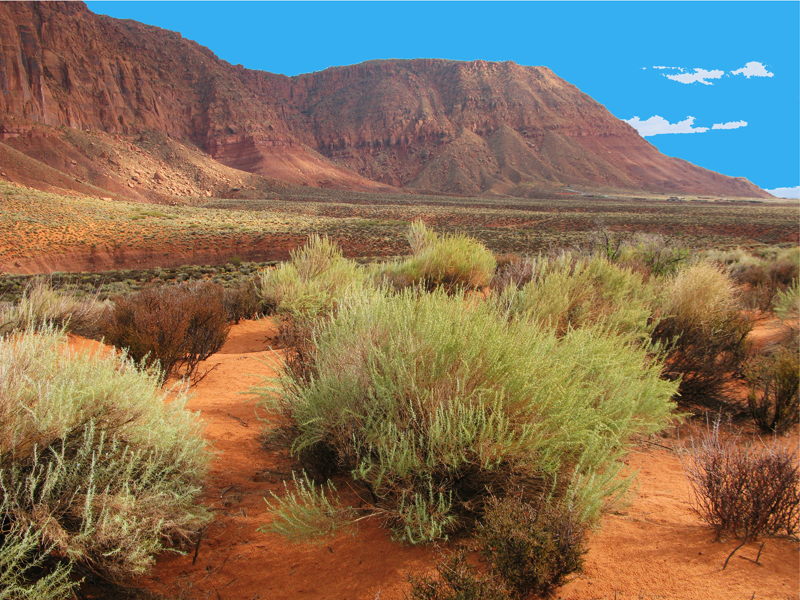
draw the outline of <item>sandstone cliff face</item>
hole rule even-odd
[[[33,123],[127,135],[153,130],[196,146],[226,166],[298,184],[353,189],[380,190],[395,186],[462,193],[501,192],[523,182],[576,183],[671,192],[761,196],[766,194],[745,180],[729,178],[663,155],[602,106],[544,67],[525,67],[513,63],[463,62],[441,60],[373,61],[290,78],[230,65],[180,34],[133,22],[94,15],[81,3],[0,3],[0,138],[9,140],[30,132]]]

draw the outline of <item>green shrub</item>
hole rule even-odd
[[[294,491],[290,491],[284,482],[284,496],[272,494],[274,502],[269,505],[273,516],[271,522],[259,530],[276,533],[295,541],[303,541],[315,538],[323,538],[350,524],[354,516],[354,509],[342,505],[338,500],[332,497],[336,490],[333,484],[329,480],[325,486],[318,486],[305,473],[299,478],[293,473]]]
[[[76,566],[115,581],[145,571],[153,564],[153,556],[167,546],[184,544],[208,519],[207,513],[195,503],[208,459],[198,420],[184,409],[186,395],[182,391],[169,403],[160,388],[158,373],[138,371],[131,359],[111,352],[73,352],[66,347],[66,335],[46,327],[36,333],[22,332],[0,340],[0,566],[0,581],[10,587],[0,589],[0,598],[34,597],[60,600],[71,584],[68,575]],[[33,575],[45,578],[36,583],[28,580]],[[13,592],[24,588],[28,595]],[[47,555],[60,558],[51,562]]]
[[[751,387],[748,397],[748,407],[755,422],[765,433],[783,434],[800,421],[800,360],[796,346],[779,348],[774,354],[756,358],[749,367],[746,374]]]
[[[359,289],[363,286],[365,275],[355,262],[344,258],[338,245],[327,238],[312,234],[304,248],[292,251],[290,262],[281,264],[278,268],[264,270],[261,275],[261,295],[267,305],[274,306],[277,314],[299,320],[313,319],[323,316],[329,316],[335,312],[339,303],[346,293]]]
[[[363,290],[367,275],[354,261],[344,258],[338,245],[327,238],[313,234],[303,248],[291,252],[291,261],[273,269],[267,269],[261,273],[260,291],[263,302],[281,317],[279,343],[286,351],[284,360],[289,368],[302,379],[308,377],[314,349],[313,338],[315,333],[338,309],[339,305],[347,295]]]
[[[530,594],[544,594],[564,583],[567,576],[582,569],[583,557],[586,552],[584,527],[568,509],[563,506],[554,507],[546,503],[530,504],[513,497],[508,497],[503,500],[492,499],[476,535],[481,552],[488,561],[490,570],[518,597],[526,597]]]
[[[105,324],[105,337],[108,342],[120,348],[124,348],[134,360],[143,362],[147,367],[159,363],[165,378],[183,369],[186,376],[191,376],[199,363],[221,348],[227,337],[230,328],[224,304],[224,292],[222,286],[206,281],[171,285],[147,285],[139,292],[116,300],[115,309]]]
[[[587,326],[558,337],[550,330],[507,318],[491,304],[457,294],[450,297],[442,290],[422,295],[409,291],[391,296],[375,292],[354,297],[315,338],[316,346],[310,377],[303,379],[288,371],[277,404],[270,390],[262,392],[264,401],[286,416],[298,433],[292,451],[326,461],[328,469],[342,469],[367,488],[377,510],[402,538],[414,543],[441,538],[479,518],[489,493],[504,497],[508,490],[522,488],[528,495],[572,503],[580,520],[593,520],[623,484],[617,477],[622,454],[632,434],[656,431],[669,419],[675,384],[660,380],[661,365],[642,349],[600,328]]]
[[[399,289],[411,285],[425,285],[429,290],[441,286],[448,290],[481,288],[487,286],[492,279],[496,266],[495,258],[487,248],[478,242],[462,234],[438,234],[427,229],[422,221],[415,221],[410,227],[408,238],[412,252],[412,256],[387,268],[385,273],[387,281]]]
[[[37,329],[49,324],[63,328],[86,337],[98,337],[102,322],[109,308],[107,303],[100,302],[93,298],[78,299],[71,294],[54,290],[44,279],[32,279],[25,288],[19,302],[0,311],[0,336],[14,330]]]
[[[800,318],[800,287],[796,279],[787,289],[777,295],[775,303],[775,312],[781,318],[787,320],[792,320],[795,327],[797,326],[797,322]]]
[[[0,544],[0,600],[21,600],[27,598],[46,600],[59,600],[70,596],[79,583],[70,579],[71,568],[63,563],[49,569],[45,568],[50,548],[43,552],[39,548],[39,535],[30,527],[6,525],[1,531]],[[5,515],[7,508],[7,503],[0,503],[0,515]]]
[[[649,332],[649,322],[658,296],[653,285],[645,283],[642,275],[627,268],[616,265],[601,257],[575,260],[567,253],[555,259],[539,258],[532,267],[537,275],[518,292],[511,291],[500,297],[501,303],[509,307],[512,312],[532,321],[541,327],[553,327],[558,335],[564,335],[568,330],[591,325],[603,325],[616,332],[646,338]]]
[[[664,375],[673,380],[680,380],[680,394],[683,399],[703,403],[721,399],[724,394],[724,387],[732,374],[740,370],[746,354],[746,338],[752,327],[752,319],[741,311],[734,283],[729,276],[718,267],[707,263],[698,263],[681,271],[667,283],[661,309],[662,316],[653,330],[653,339],[670,346]]]
[[[684,468],[691,483],[695,499],[695,508],[701,518],[714,528],[718,537],[739,536],[754,539],[763,534],[780,534],[791,535],[797,532],[800,515],[800,480],[795,452],[776,444],[769,446],[758,440],[751,444],[743,443],[735,437],[722,437],[718,422],[699,440],[693,440],[683,459]]]

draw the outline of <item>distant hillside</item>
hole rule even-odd
[[[156,199],[179,195],[257,194],[288,184],[373,191],[401,188],[465,194],[502,193],[520,184],[562,185],[571,184],[673,193],[763,197],[769,196],[745,179],[728,177],[664,155],[595,101],[545,67],[525,67],[514,63],[464,62],[431,59],[374,61],[292,77],[245,69],[218,59],[211,51],[172,32],[139,23],[92,14],[83,3],[5,3],[0,3],[0,171],[11,181],[81,191],[98,189],[129,198]],[[122,165],[110,155],[129,151],[146,158],[147,170]],[[102,134],[107,150],[93,152],[90,140],[74,135],[79,131],[88,136]],[[220,164],[220,168],[204,162],[203,154]],[[238,171],[252,174],[245,183]]]

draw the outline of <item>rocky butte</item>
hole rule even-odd
[[[255,191],[288,184],[372,191],[404,189],[463,194],[502,193],[527,182],[547,185],[576,184],[670,193],[769,197],[746,179],[727,177],[661,153],[600,104],[544,67],[522,66],[514,63],[466,62],[431,59],[374,61],[291,77],[233,66],[179,34],[136,22],[95,15],[81,2],[2,2],[0,6],[0,165],[5,179],[39,187],[140,199],[162,199],[179,188],[183,193],[224,194],[243,180]],[[137,153],[150,170],[144,174],[118,157],[125,150]]]

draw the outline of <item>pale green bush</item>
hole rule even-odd
[[[410,227],[408,238],[412,251],[412,256],[385,267],[385,278],[397,288],[422,285],[430,289],[441,286],[448,290],[481,288],[487,286],[493,277],[496,266],[494,255],[482,244],[462,234],[441,234],[428,230],[422,221],[415,221]]]
[[[153,563],[153,555],[167,546],[180,546],[209,519],[206,511],[195,503],[208,459],[197,418],[185,410],[186,394],[180,390],[170,402],[160,389],[158,372],[142,372],[127,358],[104,350],[75,352],[66,348],[66,335],[47,326],[39,331],[13,334],[0,341],[0,523],[4,524],[0,557],[12,579],[8,589],[22,586],[37,598],[61,598],[65,579],[53,571],[52,592],[35,592],[20,577],[49,552],[63,558],[64,570],[76,564],[114,580],[146,571]]]
[[[48,323],[88,337],[95,337],[99,335],[102,321],[110,309],[108,303],[98,301],[94,298],[85,298],[79,299],[66,292],[54,290],[44,279],[34,279],[26,288],[19,302],[0,311],[0,335],[17,330],[40,328]]]
[[[520,290],[508,289],[499,297],[500,303],[508,308],[512,313],[536,323],[539,327],[551,327],[561,336],[569,330],[590,325],[604,326],[615,332],[643,338],[649,334],[649,321],[656,307],[658,295],[654,283],[645,283],[643,276],[639,273],[615,264],[600,256],[587,259],[574,259],[568,253],[554,259],[540,258],[534,261],[534,278]]]
[[[294,489],[290,490],[284,481],[284,493],[281,497],[272,492],[273,501],[270,505],[273,515],[272,521],[260,529],[261,531],[277,533],[294,541],[302,541],[312,538],[323,538],[348,525],[355,517],[355,509],[343,505],[332,495],[336,493],[336,487],[329,481],[324,486],[319,486],[304,472],[300,478],[293,472]]]
[[[746,355],[746,336],[752,328],[752,319],[741,310],[736,287],[730,276],[718,266],[701,262],[683,269],[673,278],[666,282],[659,320],[653,331],[654,339],[669,346],[669,359],[666,364],[665,375],[674,380],[680,379],[680,393],[683,398],[704,403],[717,400],[724,396],[725,384],[732,373],[740,371]]]
[[[305,246],[292,252],[290,261],[274,269],[263,271],[261,275],[260,293],[263,300],[281,318],[279,344],[286,349],[285,362],[289,368],[302,377],[307,377],[309,366],[314,351],[313,336],[334,315],[345,296],[363,290],[368,279],[367,273],[353,261],[346,259],[338,245],[327,238],[312,234]]]
[[[798,319],[800,321],[800,287],[796,278],[790,287],[778,294],[775,303],[775,311],[778,316],[783,319],[793,321],[792,326],[796,328]]]
[[[290,261],[275,268],[266,270],[261,273],[261,295],[265,303],[273,307],[278,314],[298,320],[312,319],[321,316],[329,316],[334,313],[340,300],[345,294],[362,288],[366,278],[365,273],[355,262],[345,258],[337,244],[327,238],[312,234],[305,246],[292,252]]]
[[[411,542],[431,541],[466,526],[481,514],[489,493],[502,497],[511,489],[523,489],[528,496],[569,504],[582,523],[594,520],[625,484],[619,477],[621,458],[632,435],[657,431],[670,417],[676,384],[660,380],[661,365],[641,348],[602,328],[588,325],[559,337],[550,329],[534,326],[524,320],[510,320],[491,303],[438,290],[426,295],[411,291],[390,295],[375,292],[348,299],[347,304],[315,338],[317,349],[308,379],[286,373],[278,399],[269,389],[262,392],[265,403],[286,416],[297,433],[292,451],[350,474],[374,501],[373,511],[393,526],[399,536]]]
[[[0,546],[0,600],[21,600],[29,598],[47,600],[59,600],[69,597],[78,583],[70,578],[70,568],[62,563],[37,578],[36,574],[45,562],[48,552],[39,548],[39,535],[30,527],[18,526],[7,531],[3,530],[4,537]],[[0,504],[0,516],[6,513],[6,502]]]

